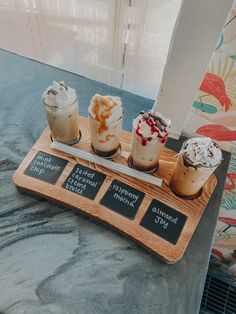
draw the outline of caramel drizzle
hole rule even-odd
[[[112,113],[112,107],[113,109],[116,105],[117,107],[117,102],[113,101],[112,100],[112,104],[110,104],[109,100],[100,98],[99,100],[95,99],[95,104],[93,110],[94,116],[95,114],[95,119],[100,122],[100,125],[98,129],[98,134],[100,134],[108,130],[107,120],[109,119]],[[104,109],[100,112],[99,111],[101,110],[99,110],[102,105]]]
[[[115,139],[115,135],[107,135],[105,140],[99,140],[100,143],[105,143],[109,141],[113,141],[111,140]]]

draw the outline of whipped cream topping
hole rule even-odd
[[[222,159],[222,153],[218,145],[208,137],[193,137],[186,141],[181,151],[183,154],[185,160],[191,165],[197,167],[214,167],[218,165],[221,161]]]
[[[164,117],[161,113],[153,111],[149,111],[147,112],[141,111],[139,116],[133,121],[133,126],[136,133],[141,139],[142,141],[142,145],[146,145],[148,141],[150,142],[158,140],[162,142],[160,143],[165,143],[167,139],[167,137],[170,131],[171,121],[170,119]]]
[[[100,122],[100,125],[99,132],[103,133],[102,132],[108,129],[108,125],[116,121],[121,118],[123,114],[122,103],[120,98],[119,97],[109,96],[102,96],[98,94],[96,94],[92,97],[91,102],[88,111],[90,116]]]
[[[42,101],[48,105],[48,106],[56,108],[63,108],[67,106],[73,104],[76,99],[76,94],[75,90],[65,85],[64,81],[59,82],[53,81],[52,85],[47,88],[43,93],[42,97]]]

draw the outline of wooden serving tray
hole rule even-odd
[[[50,147],[51,142],[49,129],[47,128],[29,152],[16,171],[13,177],[13,181],[18,188],[26,191],[57,202],[86,214],[91,217],[106,223],[120,232],[131,238],[160,257],[163,260],[168,263],[175,263],[182,257],[216,185],[217,179],[213,174],[206,183],[201,194],[198,198],[191,200],[184,200],[174,195],[168,186],[168,181],[177,159],[176,152],[166,148],[161,156],[159,168],[155,176],[164,178],[164,182],[162,188],[144,182],[110,170],[106,168],[69,155],[51,148]],[[101,175],[104,180],[100,188],[93,199],[84,196],[66,189],[65,182],[68,178],[72,170],[78,162],[80,168],[84,166],[88,167],[91,171],[91,173],[95,170],[102,173]],[[61,158],[65,161],[58,179],[51,177],[48,182],[32,176],[29,170],[39,154],[44,154],[44,153]],[[139,197],[140,203],[135,214],[131,217],[125,212],[126,206],[123,202],[119,208],[119,200],[115,199],[109,205],[109,198],[101,202],[106,205],[100,204],[101,200],[113,188],[118,190],[119,182],[129,186],[131,188],[124,189],[120,188],[122,192],[122,197],[130,197],[136,196],[140,193]],[[81,140],[73,147],[77,147],[85,151],[90,152],[90,134],[87,118],[81,117],[79,119],[82,136]],[[121,142],[122,151],[129,152],[131,136],[130,132],[122,131]],[[121,156],[113,158],[115,162],[127,165],[127,159]],[[52,168],[44,172],[50,175],[51,171],[57,171],[57,166],[48,165]],[[111,204],[118,209],[116,210],[107,207]],[[132,188],[138,189],[137,195],[133,193]],[[38,171],[36,162],[36,168],[31,171]],[[46,165],[48,159],[43,159]],[[150,223],[150,228],[145,227]],[[143,218],[146,212],[147,217]]]

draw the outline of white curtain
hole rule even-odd
[[[167,54],[171,36],[180,5],[181,0],[0,0],[0,47],[5,49],[84,76],[154,99],[157,95]]]

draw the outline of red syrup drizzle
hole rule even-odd
[[[146,123],[149,126],[151,130],[150,130],[152,134],[157,133],[157,137],[159,138],[161,143],[164,144],[166,141],[166,136],[162,137],[158,128],[156,127],[152,118],[148,119],[143,121]],[[153,137],[144,137],[140,131],[140,124],[142,121],[141,119],[140,119],[137,126],[136,133],[141,139],[143,147],[144,146],[146,146],[147,142],[148,141],[152,141]],[[167,132],[166,127],[163,127],[165,132],[166,134]]]

